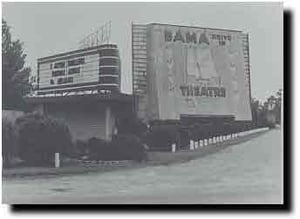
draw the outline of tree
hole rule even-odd
[[[31,69],[24,66],[25,62],[26,54],[24,54],[23,43],[19,40],[13,41],[10,31],[10,27],[7,25],[6,21],[2,20],[2,98],[3,100],[2,104],[4,109],[24,109],[26,106],[24,101],[22,97],[27,94],[30,90],[30,85],[28,82]]]
[[[279,89],[276,94],[275,107],[276,121],[279,125],[281,122],[281,112],[282,96],[282,89]]]
[[[54,153],[58,152],[64,155],[68,155],[72,154],[73,149],[71,136],[68,127],[63,123],[57,120],[53,119],[49,117],[38,114],[28,114],[24,116],[17,119],[16,123],[18,135],[18,146],[19,154],[20,158],[24,160],[27,164],[32,165],[53,165],[54,157]]]
[[[12,122],[5,118],[3,118],[2,121],[2,150],[3,166],[5,167],[9,167],[13,158],[13,157],[17,155],[16,135],[14,126]]]
[[[254,98],[251,99],[251,103],[252,119],[253,123],[256,127],[258,125],[258,121],[259,111],[260,104],[259,100],[257,100]]]

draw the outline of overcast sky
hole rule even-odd
[[[217,28],[235,29],[249,32],[250,44],[251,83],[252,97],[264,99],[273,94],[282,86],[283,70],[283,9],[281,3],[2,3],[2,16],[12,28],[13,37],[23,41],[27,57],[26,62],[36,71],[36,59],[42,57],[79,48],[79,41],[86,35],[94,31],[108,20],[112,20],[112,32],[111,43],[115,43],[119,46],[122,60],[122,92],[131,93],[131,22],[138,23],[150,23],[154,22]]]

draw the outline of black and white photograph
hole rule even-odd
[[[21,204],[136,204],[151,205],[155,204],[240,205],[284,205],[284,189],[283,94],[283,2],[60,2],[2,2],[2,203],[10,205]]]

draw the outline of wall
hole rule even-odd
[[[74,139],[86,140],[90,138],[95,137],[108,140],[112,140],[111,139],[115,125],[115,120],[113,112],[108,113],[109,116],[106,120],[106,109],[107,105],[94,103],[95,104],[69,104],[46,104],[45,110],[46,114],[52,116],[61,120],[67,124],[69,128]]]

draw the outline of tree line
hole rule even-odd
[[[252,122],[257,126],[270,125],[281,124],[281,120],[282,102],[283,90],[279,89],[276,93],[275,95],[270,95],[272,96],[268,97],[266,101],[261,101],[257,99],[253,98],[251,100]]]

